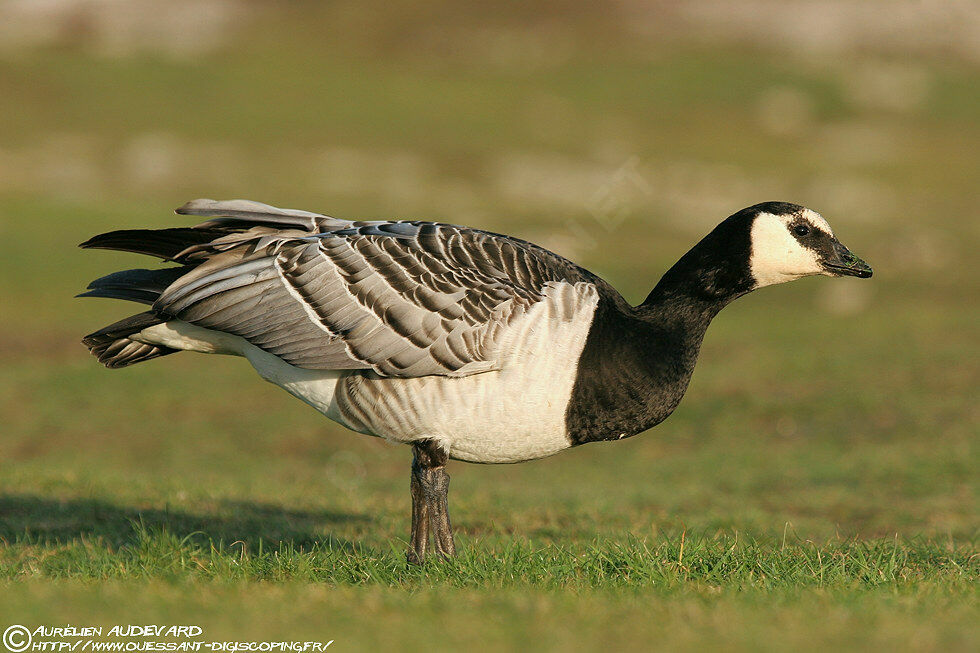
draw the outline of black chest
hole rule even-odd
[[[696,321],[653,321],[623,312],[612,306],[600,304],[578,365],[576,379],[566,412],[566,428],[573,446],[595,441],[616,440],[635,435],[658,424],[669,416],[678,405],[689,385],[706,325]]]

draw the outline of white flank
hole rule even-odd
[[[339,422],[334,397],[337,381],[344,372],[332,370],[307,370],[290,365],[278,357],[259,348],[238,336],[200,327],[177,319],[148,328],[129,338],[136,341],[165,346],[175,349],[205,353],[234,355],[246,357],[263,379],[278,385],[332,419]]]
[[[130,335],[129,339],[148,344],[163,346],[179,350],[213,354],[239,355],[244,356],[244,346],[253,346],[238,336],[208,329],[178,320],[173,320],[166,323],[156,325],[143,330],[137,334]]]
[[[598,294],[591,284],[553,283],[544,290],[545,298],[505,328],[499,343],[500,369],[458,378],[434,376],[407,379],[352,377],[341,380],[335,400],[349,428],[399,442],[432,439],[439,441],[454,459],[484,463],[511,463],[549,456],[570,446],[564,416],[575,380],[577,367],[598,301]]]
[[[384,378],[360,372],[300,369],[238,337],[175,320],[143,330],[131,339],[188,351],[245,356],[263,378],[283,388],[333,420],[356,431],[404,443],[427,439],[439,441],[454,459],[484,463],[518,462],[551,455],[569,447],[564,416],[575,380],[578,360],[584,347],[598,301],[598,293],[591,284],[552,283],[544,291],[545,298],[501,330],[499,369],[463,377],[429,376],[414,378]]]

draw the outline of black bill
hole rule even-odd
[[[870,278],[873,274],[872,268],[864,261],[850,252],[845,246],[838,241],[834,240],[832,253],[824,259],[823,264],[826,269],[831,273],[838,276],[853,276],[861,278]]]

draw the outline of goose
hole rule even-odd
[[[473,228],[416,220],[349,221],[306,211],[282,209],[251,201],[196,199],[175,210],[177,214],[208,218],[197,226],[113,231],[93,237],[79,247],[127,251],[157,257],[174,265],[153,269],[125,270],[97,279],[79,296],[121,299],[148,304],[149,309],[87,335],[82,342],[107,368],[121,368],[182,351],[244,356],[260,375],[350,430],[412,446],[410,564],[433,556],[452,557],[456,552],[448,508],[448,459],[478,463],[515,463],[545,457],[582,444],[628,438],[659,424],[673,412],[686,392],[708,324],[727,303],[753,290],[813,275],[871,277],[873,269],[839,242],[826,220],[813,210],[788,202],[765,202],[740,210],[720,223],[668,270],[641,304],[632,306],[605,280],[553,252],[521,239]]]

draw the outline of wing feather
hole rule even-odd
[[[517,239],[463,227],[415,221],[348,222],[313,213],[283,209],[244,200],[225,202],[195,199],[177,212],[211,218],[201,228],[224,229],[222,238],[195,244],[173,259],[198,266],[169,285],[152,307],[159,314],[237,335],[299,367],[311,369],[366,369],[391,378],[436,375],[462,376],[498,368],[502,359],[497,347],[512,321],[544,298],[545,289],[556,284],[601,283],[596,277],[553,253]],[[560,304],[552,310],[560,320],[576,312]]]

